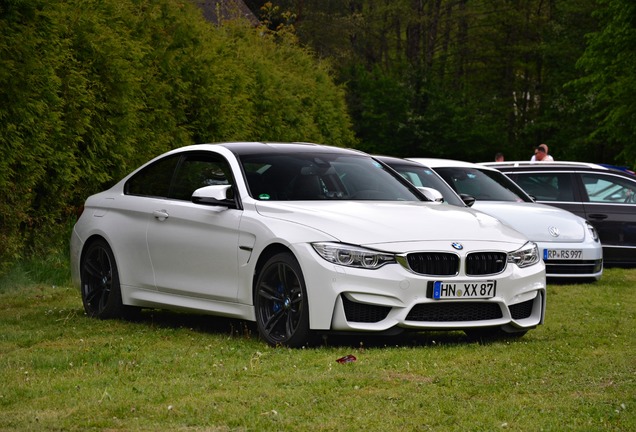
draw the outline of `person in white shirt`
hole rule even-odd
[[[535,153],[530,160],[533,161],[543,161],[545,162],[554,161],[553,157],[552,156],[548,154],[548,146],[545,144],[541,144],[535,149]]]

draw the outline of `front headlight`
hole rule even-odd
[[[341,243],[323,242],[325,243],[312,243],[314,249],[322,258],[331,263],[350,267],[370,269],[376,269],[382,267],[383,265],[396,262],[394,255],[360,247]]]
[[[513,263],[522,268],[530,266],[539,262],[540,258],[539,252],[538,248],[536,244],[532,242],[528,242],[521,248],[513,252],[508,253],[508,263]]]
[[[598,242],[599,240],[598,232],[596,230],[593,225],[586,221],[586,225],[589,232],[595,242]]]

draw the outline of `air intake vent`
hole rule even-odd
[[[355,302],[350,300],[344,295],[342,295],[342,299],[344,307],[346,319],[352,322],[373,323],[381,321],[386,318],[390,311],[391,307],[372,305]]]
[[[591,274],[599,272],[602,268],[602,260],[545,260],[546,270],[546,274],[553,275],[561,274],[565,275],[584,274]]]
[[[446,322],[479,321],[492,320],[502,318],[503,314],[499,305],[493,302],[452,302],[446,303],[436,302],[432,303],[419,304],[413,307],[407,316],[407,320],[413,321]]]
[[[513,319],[522,319],[530,317],[532,313],[532,308],[534,301],[534,299],[523,302],[509,306],[510,313]]]

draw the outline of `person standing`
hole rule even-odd
[[[554,158],[550,155],[548,153],[548,146],[545,144],[541,144],[535,149],[535,153],[530,160],[533,161],[539,161],[550,162],[554,161]]]
[[[495,154],[495,162],[503,162],[504,160],[504,154],[500,152],[499,152]]]

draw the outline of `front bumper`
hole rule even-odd
[[[359,269],[333,265],[311,255],[312,251],[306,250],[301,259],[306,284],[310,311],[310,327],[315,330],[374,332],[385,332],[395,328],[430,330],[449,330],[499,326],[520,331],[533,328],[542,323],[544,319],[546,298],[545,268],[543,261],[524,269],[509,263],[501,273],[477,277],[460,274],[453,276],[426,276],[413,273],[398,264],[390,264],[376,270]],[[497,283],[497,295],[488,299],[476,299],[464,298],[448,300],[438,300],[431,298],[429,284],[439,281],[477,282],[494,279]]]
[[[582,243],[560,243],[536,242],[546,267],[546,275],[548,278],[563,279],[590,279],[599,280],[603,272],[603,252],[600,243],[580,244]]]

